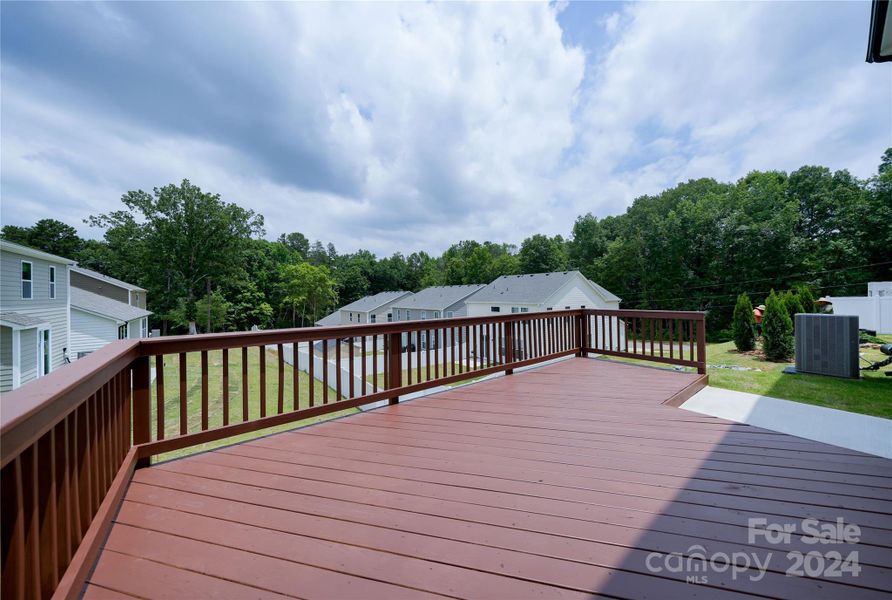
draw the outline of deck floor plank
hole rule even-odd
[[[620,598],[754,597],[871,598],[892,593],[892,461],[694,413],[661,404],[696,379],[691,374],[590,359],[573,359],[521,373],[456,388],[424,398],[238,444],[137,470],[85,591],[86,598],[275,597],[322,598],[576,598],[606,596]],[[776,545],[746,539],[749,518],[766,517],[770,522],[793,523],[810,516],[829,523],[839,516],[861,527],[859,577],[787,577],[785,553],[815,549],[796,537]],[[685,583],[686,573],[654,572],[647,564],[649,553],[690,552],[694,546],[713,552],[777,555],[761,580],[750,581],[751,570],[738,573],[710,571],[707,583]]]

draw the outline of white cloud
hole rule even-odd
[[[810,4],[636,3],[602,18],[586,51],[564,44],[558,18],[564,4],[495,4],[268,4],[250,3],[210,11],[201,5],[102,5],[102,10],[62,15],[64,33],[88,46],[82,73],[65,77],[71,64],[16,64],[17,53],[5,51],[2,146],[3,222],[26,223],[51,215],[78,225],[85,215],[117,208],[120,194],[185,178],[264,214],[270,236],[295,229],[350,251],[364,246],[382,254],[420,249],[438,252],[454,241],[471,238],[516,242],[536,232],[566,233],[578,213],[616,214],[635,198],[692,177],[737,178],[752,169],[794,168],[812,162],[869,175],[886,145],[892,144],[892,80],[882,67],[863,64],[863,32],[852,26],[851,5]]]

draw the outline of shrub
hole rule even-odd
[[[802,311],[806,313],[813,313],[817,312],[817,308],[815,304],[815,298],[811,290],[808,286],[802,285],[797,288],[797,296],[802,307]]]
[[[782,297],[783,303],[786,309],[791,322],[795,331],[795,314],[805,312],[800,302],[798,294],[797,294],[792,291],[786,291]]]
[[[745,293],[739,295],[734,309],[732,321],[732,331],[734,343],[739,352],[752,351],[755,347],[755,321],[753,313],[753,307],[748,297]]]
[[[772,290],[766,301],[766,309],[762,320],[763,350],[767,359],[774,360],[788,360],[793,354],[794,345],[793,330],[793,324],[789,315],[789,310],[783,298]]]

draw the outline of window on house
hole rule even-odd
[[[496,306],[491,306],[491,312],[498,313],[496,312],[500,312],[500,307]]]
[[[511,307],[511,312],[514,313],[518,313],[519,311],[519,307]]]
[[[546,311],[547,310],[550,311],[554,308],[552,307],[547,307]]]
[[[387,316],[387,320],[388,322],[392,322],[393,321],[393,317],[392,313],[388,313]]]
[[[21,261],[21,281],[22,289],[21,293],[23,299],[31,299],[33,296],[32,283],[33,285],[32,276],[32,270],[33,266],[31,262],[25,261]]]
[[[140,329],[140,338],[144,338],[148,337],[148,324],[147,317],[145,317],[141,320]]]
[[[370,323],[376,323],[376,317],[377,315],[373,313],[373,314],[370,315]]]
[[[449,318],[453,318],[454,316],[454,312],[452,311],[447,311],[446,313],[446,317]]]
[[[412,310],[408,309],[406,311],[406,320],[411,320],[411,311]]]
[[[520,311],[521,313],[525,313],[529,312],[529,308],[525,307],[521,307]]]
[[[565,306],[565,309],[569,310],[571,307],[572,306]]]
[[[119,326],[118,331],[118,338],[119,340],[126,339],[128,336],[128,325],[129,324],[125,323],[124,324]]]
[[[50,299],[56,299],[56,268],[53,266],[49,266],[49,295]]]
[[[584,304],[579,307],[583,309],[587,308],[586,307],[586,304],[585,306]]]
[[[434,311],[434,318],[438,319],[439,317],[440,319],[440,312],[438,311]]]
[[[421,311],[421,319],[426,319],[427,317],[427,312],[425,311]]]

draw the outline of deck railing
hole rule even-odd
[[[406,394],[569,356],[593,353],[694,367],[705,374],[704,313],[579,309],[363,325],[169,337],[117,342],[4,396],[0,440],[2,455],[2,598],[77,597],[111,524],[111,519],[134,469],[161,454],[384,400],[395,403]]]

